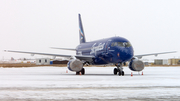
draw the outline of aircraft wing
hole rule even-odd
[[[9,52],[22,53],[31,54],[33,57],[35,54],[39,55],[43,55],[54,56],[57,57],[55,56],[61,57],[65,57],[69,58],[73,56],[73,55],[67,55],[57,54],[45,53],[31,52],[20,51],[8,50],[4,50],[5,52]],[[92,59],[96,57],[95,56],[85,55],[74,55],[75,58],[76,57],[78,59],[86,61],[91,62],[94,60]]]
[[[84,55],[76,55],[75,57],[80,60],[88,61],[90,64],[92,62],[95,57],[96,56]]]
[[[65,50],[76,51],[76,49],[70,48],[61,48],[55,47],[51,47],[49,48],[56,49]],[[90,49],[92,48],[84,48],[82,49],[78,49],[81,51]]]
[[[136,57],[140,59],[144,56],[148,56],[153,55],[158,56],[156,55],[162,54],[175,53],[177,51],[173,51],[171,52],[166,52],[156,53],[146,54],[138,55],[134,55],[134,57]]]
[[[8,50],[4,50],[5,52],[9,52],[22,53],[31,54],[33,57],[36,53],[38,55],[46,55],[53,56],[66,57],[71,57],[71,55],[65,55],[57,54],[45,53],[31,52],[20,51]]]
[[[76,51],[76,49],[68,48],[59,48],[55,47],[51,47],[49,48],[55,49],[68,50],[72,51]]]

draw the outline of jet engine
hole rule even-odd
[[[70,71],[74,71],[78,72],[82,70],[83,66],[83,62],[78,59],[72,59],[74,60],[70,60],[67,65],[67,66]]]
[[[133,71],[142,71],[144,68],[144,63],[140,60],[136,59],[132,59],[129,64],[129,69]]]

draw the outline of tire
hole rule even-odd
[[[76,75],[79,75],[80,73],[81,72],[76,72]]]
[[[124,71],[122,71],[122,76],[124,76]]]
[[[122,72],[120,70],[118,74],[120,77],[122,74]]]
[[[85,74],[85,70],[86,69],[82,68],[81,73],[83,76]]]
[[[116,69],[118,68],[114,68],[114,75],[117,75],[118,70]]]

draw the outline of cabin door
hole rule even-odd
[[[108,53],[109,52],[111,40],[108,40],[105,47],[106,49],[106,53]]]

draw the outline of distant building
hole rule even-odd
[[[36,59],[36,65],[50,65],[50,58],[38,58],[40,59]]]
[[[149,62],[144,62],[144,65],[148,66],[149,64]]]
[[[163,65],[168,65],[168,59],[163,59]]]
[[[143,60],[144,65],[147,66],[154,64],[154,59],[141,59],[142,62]]]
[[[168,60],[166,59],[155,59],[154,61],[154,65],[168,65]]]
[[[59,60],[61,61],[57,60],[55,60],[54,59],[53,64],[66,64],[70,61],[66,60]]]
[[[180,59],[171,58],[173,59],[168,59],[169,66],[170,65],[180,65]]]

